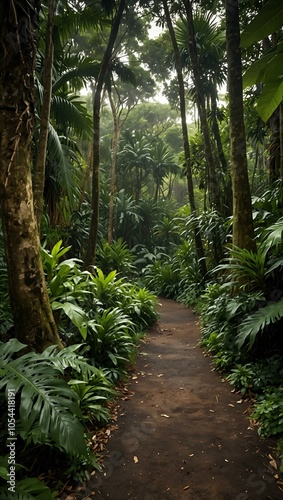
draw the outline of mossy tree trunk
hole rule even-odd
[[[227,49],[228,71],[229,110],[230,124],[231,162],[232,192],[233,190],[233,244],[239,247],[254,251],[256,250],[256,245],[254,239],[254,231],[252,215],[252,209],[246,150],[246,144],[244,120],[243,103],[242,71],[240,41],[239,16],[239,11],[238,0],[226,0],[226,39]]]
[[[0,32],[1,36],[0,53],[1,66],[0,71],[0,190],[1,210],[11,303],[14,320],[16,337],[32,349],[42,351],[46,346],[54,344],[62,347],[51,309],[42,266],[39,235],[34,213],[31,174],[31,146],[34,121],[34,106],[33,81],[36,47],[35,33],[38,27],[39,1],[17,0],[2,0],[0,8]]]

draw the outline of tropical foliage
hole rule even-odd
[[[116,391],[135,359],[142,335],[157,319],[158,295],[182,302],[199,312],[202,336],[200,344],[212,357],[214,365],[242,396],[255,399],[252,417],[258,421],[261,436],[283,435],[282,423],[283,225],[283,201],[282,6],[278,0],[263,2],[230,2],[235,16],[220,8],[216,16],[211,1],[183,2],[145,0],[40,2],[13,2],[12,12],[0,5],[0,140],[1,158],[0,181],[0,408],[5,420],[9,390],[15,395],[15,423],[18,451],[16,498],[53,499],[71,477],[82,482],[91,467],[99,468],[91,443],[97,427],[108,424]],[[48,478],[48,484],[38,480],[55,463],[62,472],[62,478]],[[7,454],[0,457],[0,478],[8,480]],[[1,427],[0,442],[4,447],[6,429]],[[6,489],[1,486],[0,497],[8,498]],[[243,68],[244,92],[239,85]],[[157,36],[151,34],[156,24]]]

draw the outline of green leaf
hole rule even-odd
[[[246,27],[243,32],[241,36],[241,47],[246,48],[256,42],[262,40],[270,34],[274,33],[282,27],[283,23],[283,3],[278,0],[269,0],[267,3],[259,13]]]
[[[258,83],[262,83],[264,79],[264,75],[266,68],[267,64],[275,57],[274,53],[270,53],[264,55],[258,60],[251,64],[249,68],[246,71],[243,76],[243,84],[244,88],[246,88],[250,86],[252,86]]]
[[[265,82],[263,90],[258,100],[257,105],[257,109],[258,113],[264,122],[268,122],[267,121],[280,104],[282,102],[283,94],[283,81],[274,81],[276,82],[266,83]]]
[[[13,347],[18,348],[18,342],[15,338],[0,346],[0,368],[2,375],[0,382],[0,389],[6,387],[20,395],[20,423],[25,434],[35,427],[39,429],[42,443],[50,439],[69,454],[88,457],[88,452],[84,436],[84,429],[76,416],[81,413],[76,401],[77,397],[64,380],[58,378],[58,372],[44,356],[33,352],[28,353],[16,359],[11,360],[10,352]]]
[[[56,301],[52,303],[52,309],[57,310],[62,309],[72,322],[79,330],[85,341],[87,332],[87,327],[88,317],[84,310],[80,307],[70,302],[61,303]]]
[[[240,349],[246,341],[248,341],[248,349],[251,349],[256,339],[256,336],[267,326],[271,323],[274,323],[280,320],[283,316],[283,298],[278,302],[272,303],[260,309],[253,314],[249,315],[247,319],[243,321],[239,328],[239,333],[237,336],[237,344]]]

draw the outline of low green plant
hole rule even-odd
[[[72,390],[78,397],[77,403],[81,410],[83,419],[87,422],[91,422],[93,424],[106,424],[110,418],[109,410],[106,405],[109,400],[114,397],[114,391],[111,383],[107,379],[102,369],[99,374],[94,375],[86,381],[72,379],[68,382]]]
[[[111,271],[115,271],[121,276],[131,277],[135,273],[135,268],[133,262],[133,255],[127,245],[121,237],[117,240],[109,244],[104,240],[100,242],[97,248],[96,261],[97,266],[102,270],[105,275],[109,274]]]
[[[124,284],[120,300],[121,300],[121,307],[127,316],[128,315],[131,320],[133,326],[137,332],[146,330],[144,329],[153,324],[157,321],[158,317],[157,309],[158,303],[157,297],[145,288],[140,288],[135,285],[128,284]]]
[[[240,390],[241,394],[243,395],[253,388],[254,384],[255,372],[253,368],[252,364],[249,363],[244,365],[238,364],[233,368],[231,369],[231,373],[227,376],[227,380],[233,385],[234,385],[236,389]]]
[[[134,332],[129,318],[118,308],[107,309],[97,314],[95,318],[88,323],[88,335],[86,341],[90,347],[89,355],[93,363],[98,367],[111,369],[115,369],[115,374],[119,373],[121,377],[125,375],[127,366],[133,361],[136,351],[136,347],[132,337]]]
[[[5,485],[0,485],[0,493],[1,499],[14,500],[31,500],[35,499],[42,500],[54,500],[57,496],[57,492],[52,492],[50,488],[46,486],[43,482],[36,478],[26,477],[26,478],[15,481],[15,485],[12,492],[12,490],[8,490],[9,486],[7,482],[10,478],[8,475],[9,471],[8,459],[8,455],[4,456],[0,456],[0,477],[5,481]],[[20,467],[23,467],[16,463],[15,467],[17,472]]]
[[[180,291],[180,270],[175,267],[171,257],[167,257],[160,260],[155,260],[152,264],[148,264],[143,270],[143,279],[146,286],[148,288],[154,293],[161,296],[169,298],[175,299]]]
[[[277,388],[271,388],[263,393],[265,394],[260,396],[255,404],[251,417],[252,418],[259,422],[258,432],[262,436],[266,437],[278,435],[283,433],[283,387],[279,387]]]

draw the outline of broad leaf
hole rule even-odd
[[[28,432],[35,426],[40,431],[41,443],[51,439],[69,454],[74,455],[89,456],[84,436],[84,429],[75,415],[82,413],[75,401],[77,397],[64,380],[58,378],[58,372],[44,356],[31,352],[11,361],[11,349],[19,350],[19,343],[15,338],[6,343],[0,346],[0,368],[2,377],[0,381],[0,389],[5,387],[15,391],[15,394],[20,394],[20,422],[24,432]]]
[[[257,109],[258,113],[264,122],[268,122],[267,121],[280,104],[282,102],[283,92],[283,80],[279,81],[279,80],[274,82],[265,84],[262,92],[258,100],[257,105]]]
[[[246,27],[243,32],[241,36],[241,47],[246,48],[256,42],[262,40],[269,35],[275,32],[281,28],[283,24],[283,5],[282,1],[278,0],[269,0],[267,3],[259,13]]]
[[[254,313],[250,315],[243,322],[239,328],[239,333],[237,336],[237,344],[240,349],[243,346],[245,342],[248,342],[248,349],[251,349],[256,339],[256,336],[266,328],[270,323],[274,323],[280,320],[283,316],[283,298],[280,301],[270,304],[260,309]]]

